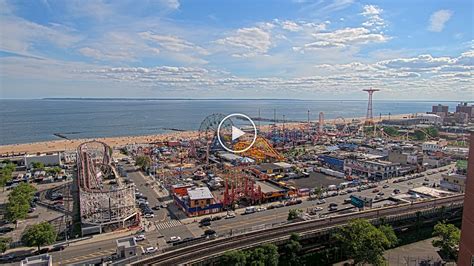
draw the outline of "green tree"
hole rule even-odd
[[[7,168],[3,168],[0,172],[0,185],[3,189],[4,190],[7,183],[8,182],[12,180],[12,172],[11,170]]]
[[[395,247],[398,243],[399,242],[398,238],[395,233],[395,232],[391,226],[387,225],[380,225],[378,229],[385,235],[387,239],[389,244],[385,247],[390,248],[391,248]]]
[[[460,239],[460,231],[457,227],[452,224],[447,224],[443,222],[439,222],[434,226],[433,236],[438,237],[432,243],[434,247],[438,247],[450,258],[457,258],[457,249],[459,245]]]
[[[419,141],[422,141],[426,139],[426,135],[423,131],[419,130],[415,130],[414,135],[415,139]]]
[[[318,186],[314,188],[313,191],[314,195],[318,196],[316,197],[319,198],[320,198],[322,194],[324,191],[324,189],[320,186]]]
[[[238,250],[233,250],[229,251],[226,251],[220,259],[220,264],[223,265],[229,265],[242,266],[246,265],[247,257],[246,253],[244,251]]]
[[[30,247],[36,247],[40,250],[41,246],[53,244],[56,240],[57,234],[54,228],[50,223],[46,222],[41,222],[43,223],[36,224],[26,229],[21,238],[21,241],[26,245]]]
[[[11,240],[11,238],[2,238],[4,237],[0,238],[0,254],[3,254],[9,247]]]
[[[301,265],[301,262],[299,258],[299,252],[301,251],[302,247],[299,241],[300,241],[300,237],[298,234],[292,233],[289,240],[283,247],[283,251],[282,264],[285,265]]]
[[[152,162],[150,157],[146,156],[138,156],[136,159],[135,165],[140,167],[142,170],[146,170],[147,169],[151,166],[151,162]]]
[[[8,201],[6,207],[6,211],[5,218],[8,220],[17,224],[17,221],[26,218],[28,214],[30,208],[30,204],[34,196],[36,189],[31,185],[27,183],[22,183],[14,188],[8,196]]]
[[[32,162],[31,165],[33,169],[40,170],[44,170],[45,166],[44,163],[40,162]]]
[[[429,136],[434,137],[438,137],[439,135],[439,130],[435,127],[430,127],[426,129],[426,133],[427,132]]]
[[[60,173],[62,169],[60,167],[56,166],[55,167],[49,168],[47,170],[48,173],[52,174],[56,174],[56,175]]]
[[[379,229],[366,220],[360,219],[357,219],[350,221],[348,225],[340,229],[339,233],[336,233],[335,238],[339,241],[342,248],[347,256],[353,259],[356,264],[361,264],[368,263],[374,265],[383,265],[385,261],[383,255],[386,248],[389,248],[397,242],[396,238],[389,228],[384,226],[383,229]]]
[[[270,266],[274,266],[278,265],[279,260],[279,256],[278,249],[275,245],[271,244],[265,244],[263,245],[258,247],[252,250],[248,251],[248,259],[249,265]]]
[[[396,128],[387,126],[385,127],[383,127],[383,131],[390,136],[398,136],[399,134],[398,130]]]
[[[288,219],[287,217],[288,221],[290,221],[296,219],[302,211],[299,209],[290,209],[288,213]]]

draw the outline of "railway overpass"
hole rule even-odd
[[[161,254],[143,258],[141,260],[133,262],[127,262],[133,265],[172,265],[196,263],[210,258],[219,256],[227,250],[252,248],[265,243],[275,243],[286,241],[291,233],[297,233],[303,236],[314,234],[325,231],[330,230],[345,224],[352,219],[361,218],[375,221],[382,217],[390,222],[416,217],[418,212],[425,213],[431,213],[444,207],[446,211],[462,209],[464,195],[455,196],[438,199],[428,200],[410,204],[404,204],[395,206],[369,210],[332,217],[287,224],[282,226],[246,233],[225,238],[220,238],[209,241],[201,242],[183,247],[175,247]]]

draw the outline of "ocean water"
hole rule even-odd
[[[299,100],[135,100],[128,99],[124,100],[49,100],[42,100],[0,100],[0,145],[44,141],[60,139],[53,133],[59,133],[71,139],[76,138],[87,138],[155,134],[169,132],[168,128],[173,128],[185,130],[197,130],[205,117],[213,113],[229,114],[234,113],[244,113],[251,117],[257,117],[260,109],[260,117],[273,119],[275,110],[278,119],[282,119],[284,114],[286,120],[307,120],[307,111],[310,110],[310,119],[317,121],[319,112],[324,112],[326,120],[340,116],[347,118],[366,116],[367,101],[321,101]],[[392,114],[399,114],[431,111],[431,106],[439,102],[389,101],[374,101],[373,110],[374,116]],[[453,102],[442,103],[450,106],[450,110],[454,110],[457,103]]]

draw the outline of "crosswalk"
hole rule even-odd
[[[182,225],[182,223],[178,220],[170,220],[170,221],[158,223],[155,223],[157,230],[161,230],[163,229],[170,228]]]

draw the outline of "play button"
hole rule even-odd
[[[245,132],[234,126],[232,126],[232,141],[234,141],[242,136],[246,134]]]
[[[243,114],[235,113],[236,114],[231,114],[222,119],[219,124],[217,130],[217,134],[218,140],[222,147],[226,150],[235,153],[241,153],[247,151],[255,142],[257,135],[257,130],[255,125],[253,121],[248,116]],[[237,144],[239,144],[240,149],[237,150],[232,148]]]

